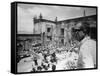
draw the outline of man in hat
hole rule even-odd
[[[92,39],[91,39],[89,35],[90,31],[90,27],[88,23],[86,22],[80,22],[77,24],[76,25],[72,30],[72,37],[79,42],[80,42],[79,51],[79,56],[77,66],[77,68],[81,69],[82,68],[95,68],[96,66],[96,41],[95,41]]]

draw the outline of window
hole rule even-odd
[[[61,39],[61,43],[64,44],[64,39]]]
[[[61,28],[61,35],[64,35],[64,28]]]
[[[51,28],[47,28],[47,32],[50,32]]]

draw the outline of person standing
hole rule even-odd
[[[95,68],[96,66],[96,41],[90,38],[89,33],[90,35],[90,28],[88,23],[86,22],[81,22],[77,24],[76,25],[72,30],[72,35],[74,39],[80,42],[79,52],[79,56],[77,66],[78,69],[87,68]]]

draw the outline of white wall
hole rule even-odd
[[[10,23],[11,25],[10,20],[10,16],[11,18],[10,11],[10,3],[15,0],[1,0],[0,5],[0,27],[1,25],[0,30],[0,36],[1,34],[0,41],[0,76],[14,76],[14,75],[10,73],[10,34],[11,36],[10,32],[11,28],[10,30]],[[99,76],[100,70],[100,69],[96,70],[92,70],[80,71],[75,71],[61,72],[47,73],[31,74],[22,74],[22,76],[34,76],[32,75],[39,76],[75,76],[73,75],[80,76],[85,76],[90,75],[88,76],[92,76],[96,75],[94,76]],[[50,3],[67,4],[83,5],[92,5],[100,7],[100,1],[99,3],[100,0],[20,0],[23,1],[38,2]],[[100,52],[97,54],[99,54],[98,56],[99,59],[100,58]],[[100,8],[99,9],[98,13],[100,13]],[[98,36],[98,39],[100,39],[100,36]],[[98,25],[99,30],[100,28]],[[100,62],[100,60],[100,59],[99,60],[99,64]],[[100,64],[99,65],[98,63],[99,67],[100,67]],[[98,24],[99,25],[100,21]],[[98,41],[99,43],[99,40]],[[99,44],[100,46],[100,43]]]

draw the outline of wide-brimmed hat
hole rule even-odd
[[[72,29],[73,33],[74,32],[78,31],[89,32],[89,29],[90,27],[88,22],[80,22],[76,23],[76,24]]]

